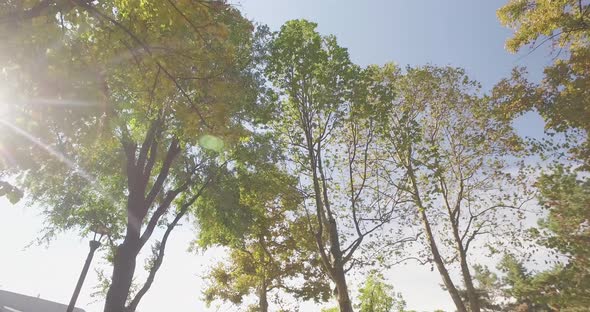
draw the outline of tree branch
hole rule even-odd
[[[105,19],[124,31],[127,35],[141,47],[148,55],[153,56],[153,54],[149,46],[139,38],[125,26],[116,20],[105,14],[88,3],[82,0],[70,0],[91,13],[92,13],[99,18]],[[204,117],[200,111],[196,106],[186,91],[182,87],[177,80],[158,60],[154,60],[155,64],[159,67],[172,82],[181,93],[183,97],[187,100],[192,109],[196,112],[200,119],[204,126],[209,127]]]
[[[131,301],[127,308],[127,312],[134,312],[143,296],[145,295],[150,288],[155,278],[155,276],[163,261],[167,241],[172,231],[177,225],[180,220],[187,212],[189,207],[201,196],[202,192],[208,184],[210,182],[206,182],[201,188],[196,195],[191,198],[187,202],[182,205],[180,210],[171,223],[167,226],[166,230],[158,247],[158,253],[150,270],[147,280],[142,287]],[[144,238],[142,234],[142,247],[145,243]]]
[[[178,139],[174,138],[170,144],[167,154],[163,162],[162,167],[154,184],[150,190],[145,201],[145,205],[148,209],[152,205],[156,197],[162,189],[165,181],[168,177],[169,171],[171,167],[174,160],[181,150]]]

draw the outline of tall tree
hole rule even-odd
[[[588,233],[586,224],[588,220],[588,181],[579,180],[576,174],[563,166],[557,166],[552,174],[543,174],[537,183],[543,208],[547,210],[546,216],[540,220],[537,228],[531,229],[538,244],[556,252],[563,259],[548,269],[537,271],[528,269],[523,262],[511,254],[506,254],[499,263],[497,267],[502,274],[500,279],[486,268],[475,266],[475,278],[478,282],[478,289],[489,304],[487,306],[492,311],[584,311],[589,305],[588,299],[590,280],[588,272]]]
[[[415,214],[422,224],[430,254],[429,259],[434,262],[458,311],[467,311],[467,305],[461,298],[457,285],[449,271],[449,263],[457,263],[467,292],[469,311],[481,310],[470,267],[469,254],[479,238],[485,237],[491,241],[500,234],[509,235],[515,223],[512,218],[520,216],[520,209],[525,200],[516,187],[519,180],[508,171],[512,166],[505,157],[519,147],[518,140],[507,122],[496,121],[493,117],[494,108],[489,100],[479,95],[479,85],[468,77],[463,70],[455,68],[427,66],[416,68],[407,68],[405,73],[392,64],[382,68],[374,67],[369,69],[374,82],[370,88],[370,95],[377,111],[379,138],[384,160],[383,171],[384,175],[398,176],[401,169],[404,176],[401,184],[392,179],[392,188],[403,190],[407,197],[416,206]]]
[[[505,302],[504,310],[509,310],[523,312],[527,312],[532,311],[536,312],[553,311],[546,303],[541,302],[546,294],[540,292],[534,277],[534,273],[526,269],[522,262],[518,261],[515,256],[506,253],[497,267],[503,274],[500,283],[502,291],[507,297],[513,299]]]
[[[290,294],[299,300],[309,300],[324,301],[329,298],[330,291],[329,286],[319,266],[319,260],[312,241],[306,239],[307,225],[299,210],[302,198],[297,188],[296,179],[279,170],[275,164],[279,158],[271,157],[266,164],[260,160],[262,153],[251,152],[257,148],[250,148],[248,154],[257,160],[248,164],[241,162],[234,177],[233,188],[230,184],[223,193],[225,198],[233,198],[235,207],[242,211],[241,216],[228,221],[226,214],[220,214],[217,200],[211,201],[212,205],[203,206],[198,212],[199,222],[204,230],[200,231],[198,243],[204,248],[214,245],[229,247],[229,261],[217,263],[206,277],[210,285],[204,290],[205,301],[209,304],[216,300],[228,301],[234,304],[243,304],[245,298],[254,293],[257,298],[257,304],[250,307],[252,311],[268,311],[273,301],[271,295]],[[272,145],[263,145],[277,155],[278,150]]]
[[[258,82],[253,61],[252,25],[234,9],[222,1],[168,1],[156,2],[134,1],[41,1],[10,1],[1,3],[0,33],[6,40],[1,48],[3,76],[13,95],[0,125],[13,135],[2,137],[2,144],[15,162],[10,170],[21,174],[20,182],[29,193],[32,200],[45,206],[49,225],[48,234],[75,227],[84,234],[99,226],[106,228],[113,245],[113,272],[105,303],[105,312],[133,311],[150,286],[163,257],[166,240],[178,222],[222,169],[223,163],[217,157],[249,132],[244,124],[258,122]],[[129,295],[138,256],[158,226],[166,225],[165,220],[170,220],[160,242],[155,242],[158,252],[147,280],[133,299]]]
[[[546,43],[551,44],[554,52],[553,64],[545,68],[541,83],[528,82],[525,69],[515,70],[511,78],[501,81],[494,89],[495,98],[504,105],[503,112],[508,119],[531,110],[539,112],[546,122],[546,129],[564,133],[573,132],[578,135],[567,141],[566,147],[570,147],[571,156],[566,160],[553,158],[558,164],[547,169],[536,184],[540,191],[540,202],[547,214],[539,223],[539,228],[535,230],[540,244],[566,257],[565,263],[556,265],[552,269],[535,274],[526,287],[516,284],[513,288],[517,291],[534,294],[531,304],[546,304],[555,309],[576,311],[588,307],[588,271],[588,256],[586,252],[588,244],[588,211],[587,180],[581,177],[590,169],[590,110],[590,93],[590,3],[583,1],[510,1],[497,12],[500,22],[514,30],[514,36],[507,41],[508,51],[515,52],[530,46],[531,52]],[[551,145],[534,145],[542,156],[557,154]],[[567,167],[573,164],[575,169]]]
[[[588,138],[590,131],[590,73],[590,5],[589,1],[567,0],[562,1],[528,0],[511,0],[497,12],[500,22],[514,30],[513,37],[507,40],[506,47],[511,52],[518,52],[529,45],[531,53],[544,44],[551,44],[554,50],[553,64],[545,68],[541,83],[528,82],[525,69],[515,69],[511,78],[502,80],[494,89],[495,98],[506,106],[503,112],[507,118],[511,118],[533,109],[540,113],[546,121],[546,127],[561,132],[572,130],[580,131],[581,137],[574,140],[572,150],[579,161],[587,166],[590,165],[590,142]]]
[[[539,225],[535,232],[539,244],[555,251],[566,259],[548,270],[531,274],[528,285],[514,285],[515,291],[527,291],[534,295],[530,302],[539,305],[544,304],[557,311],[581,311],[587,308],[590,304],[590,273],[588,269],[590,265],[590,228],[588,224],[590,220],[590,181],[586,178],[580,178],[574,170],[557,165],[552,172],[543,174],[537,182],[540,193],[540,203],[546,211],[546,216],[539,221]]]
[[[290,165],[299,176],[305,193],[309,193],[312,203],[306,202],[305,206],[310,216],[309,225],[310,234],[315,240],[324,270],[334,284],[340,311],[345,312],[354,311],[345,274],[362,259],[354,256],[366,238],[396,216],[396,196],[380,199],[370,152],[373,138],[373,124],[354,99],[354,83],[359,71],[350,61],[346,50],[338,45],[335,36],[321,36],[316,30],[316,24],[303,20],[294,20],[285,23],[271,45],[267,74],[280,93],[282,118],[277,121],[276,129],[281,132],[289,148]]]

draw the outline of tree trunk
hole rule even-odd
[[[267,291],[267,287],[265,282],[263,281],[262,285],[260,286],[259,293],[259,306],[260,312],[268,312],[268,306]]]
[[[342,249],[341,251],[337,226],[336,222],[329,210],[325,205],[329,205],[326,190],[322,191],[319,183],[318,170],[321,172],[321,167],[317,166],[311,135],[307,133],[308,152],[310,163],[310,167],[312,171],[312,178],[317,211],[316,212],[320,229],[317,236],[321,238],[324,222],[329,236],[330,246],[330,253],[333,260],[331,265],[329,260],[322,255],[322,261],[331,279],[336,285],[337,296],[340,312],[353,312],[352,303],[349,296],[345,275]],[[318,242],[318,248],[321,250],[324,246]]]
[[[352,303],[349,296],[345,274],[342,265],[335,265],[334,272],[334,282],[336,286],[337,294],[337,298],[340,312],[353,312]]]
[[[71,312],[74,310],[76,302],[86,277],[95,252],[101,245],[99,241],[91,240],[89,244],[90,249],[86,260],[74,291],[66,311]]]
[[[465,306],[457,289],[451,279],[448,271],[446,268],[433,235],[431,227],[429,221],[423,208],[419,208],[422,221],[434,261],[441,276],[444,284],[454,303],[456,307],[458,312],[465,312],[467,311]]]
[[[346,279],[346,275],[344,267],[343,254],[341,249],[336,221],[330,217],[328,227],[330,242],[330,251],[333,261],[333,268],[331,273],[331,277],[336,286],[338,304],[340,312],[353,312],[352,303],[350,299]]]
[[[443,282],[455,305],[458,312],[467,312],[466,308],[457,289],[454,284],[447,269],[446,268],[434,237],[430,223],[426,214],[426,209],[424,206],[417,183],[416,178],[412,164],[411,159],[408,157],[407,169],[411,182],[413,190],[413,198],[416,204],[426,235],[433,259],[442,278]],[[411,149],[407,154],[411,156]]]
[[[466,287],[470,310],[472,312],[480,312],[481,308],[480,309],[479,299],[475,287],[474,287],[472,278],[467,261],[465,253],[461,249],[460,254],[460,264],[465,286]]]
[[[154,148],[158,148],[157,139],[161,120],[157,119],[152,122],[138,155],[137,144],[124,137],[122,143],[126,158],[127,188],[129,192],[127,198],[127,221],[124,241],[116,249],[113,261],[113,271],[110,285],[105,300],[104,312],[126,312],[135,310],[142,296],[151,285],[155,271],[149,278],[147,286],[134,302],[130,302],[130,307],[126,306],[134,276],[138,254],[145,243],[151,236],[161,217],[167,210],[178,194],[186,190],[187,186],[164,192],[164,187],[174,160],[181,150],[178,140],[174,137],[172,139],[153,185],[147,189],[156,160],[156,156]],[[160,193],[165,193],[162,200],[157,202],[158,206],[147,223],[146,229],[142,235],[141,229],[149,209],[155,202]]]
[[[136,265],[136,259],[139,252],[139,235],[133,235],[134,237],[130,237],[129,232],[122,244],[118,247],[114,258],[112,280],[105,301],[105,305],[104,312],[125,312],[125,306],[130,290]]]
[[[453,235],[456,245],[457,251],[459,255],[460,265],[462,275],[467,295],[467,299],[469,303],[469,310],[472,312],[481,312],[478,295],[473,284],[473,280],[469,269],[469,265],[467,259],[467,253],[468,243],[464,246],[462,238],[459,231],[459,219],[454,214],[449,205],[447,205],[450,222],[453,231]],[[455,213],[459,214],[460,204],[459,198],[455,209]],[[457,196],[461,196],[462,192]]]

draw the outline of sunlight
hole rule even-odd
[[[95,185],[97,180],[85,171],[78,167],[77,165],[62,154],[33,136],[26,131],[19,127],[3,119],[0,119],[0,123],[10,129],[14,132],[25,138],[39,147],[43,149],[51,155],[72,169],[85,179]]]
[[[71,300],[54,311],[87,312],[222,310],[358,312],[590,311],[590,288],[588,215],[590,208],[590,93],[581,86],[590,85],[590,0],[537,1],[518,0],[443,2],[382,1],[376,5],[354,0],[335,6],[328,1],[272,1],[13,0],[0,2],[0,211],[0,238],[5,265],[0,265],[0,310],[51,311],[5,303],[5,289],[22,293],[32,301]]]
[[[5,148],[2,144],[1,142],[0,145],[0,166],[7,168],[15,164],[15,160],[12,156]]]
[[[35,105],[43,105],[60,106],[81,107],[85,107],[96,106],[100,104],[97,102],[84,101],[67,99],[50,99],[38,98],[30,101],[30,103],[34,104]]]
[[[91,187],[103,196],[110,193],[104,189],[97,179],[81,168],[61,153],[55,150],[55,149],[36,138],[23,129],[3,119],[0,119],[0,125],[3,125],[24,138],[38,146],[73,170],[83,178],[89,182]],[[14,158],[3,149],[0,144],[0,155],[10,163],[15,163]],[[106,195],[106,197],[114,206],[117,202],[111,195]]]

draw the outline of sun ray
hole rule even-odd
[[[53,148],[32,135],[23,129],[3,119],[0,119],[0,124],[10,129],[17,134],[25,138],[30,141],[34,144],[43,149],[52,156],[65,164],[90,183],[91,187],[95,189],[100,195],[105,196],[114,206],[118,202],[111,196],[107,190],[104,190],[100,183],[91,175],[61,153],[57,151]]]
[[[93,102],[89,101],[84,101],[68,99],[53,99],[41,98],[37,98],[29,101],[28,102],[33,105],[38,105],[59,106],[82,107],[87,107],[98,106],[101,104],[97,101]]]
[[[96,179],[89,174],[78,166],[72,161],[66,157],[64,155],[30,134],[26,131],[19,127],[3,119],[0,119],[0,124],[2,124],[10,129],[14,132],[25,138],[37,146],[40,147],[48,153],[72,169],[81,176],[89,182],[96,185]]]

